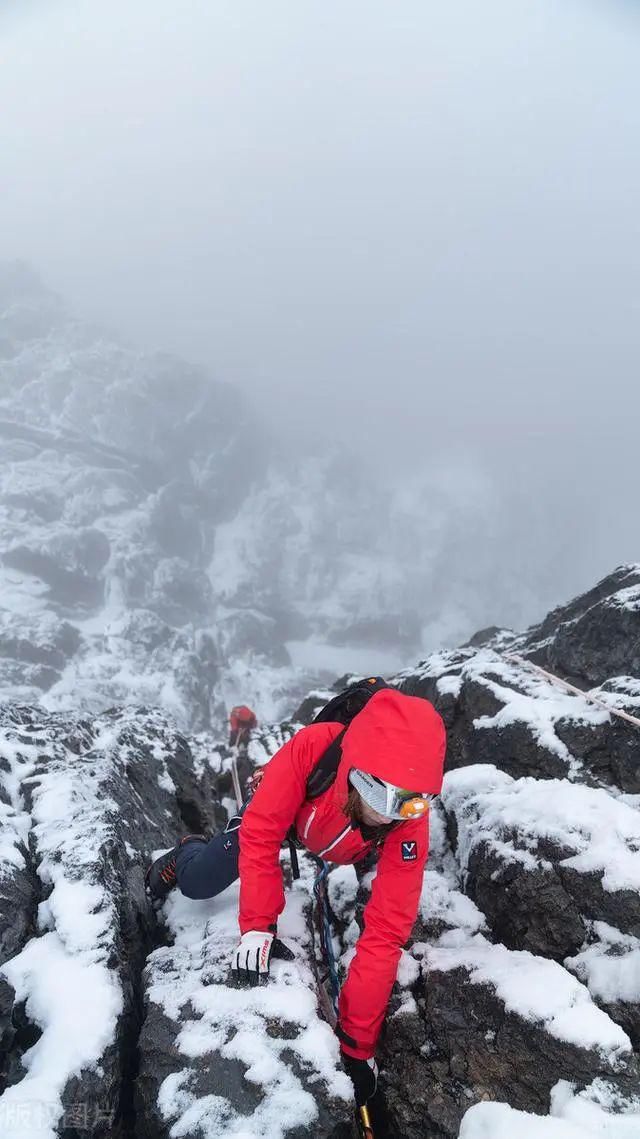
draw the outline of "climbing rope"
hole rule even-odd
[[[335,1028],[338,1016],[338,1006],[340,987],[332,938],[331,911],[327,888],[328,864],[317,858],[318,870],[314,883],[313,891],[316,902],[317,922],[320,938],[320,947],[326,972],[317,978],[321,993],[327,999],[322,1001],[330,1024]],[[361,1139],[375,1139],[368,1107],[364,1105],[358,1108],[356,1114]]]
[[[505,660],[514,662],[525,668],[535,672],[569,693],[582,697],[596,705],[611,715],[616,716],[640,728],[640,719],[620,709],[614,708],[598,697],[591,691],[584,691],[546,670],[540,666],[516,653],[509,652],[500,654]]]
[[[314,882],[313,891],[316,902],[317,921],[320,939],[320,947],[326,971],[325,975],[319,979],[325,987],[329,984],[329,991],[334,1013],[334,1026],[337,1019],[339,994],[340,988],[332,937],[331,922],[331,914],[327,888],[328,864],[320,859],[318,873]]]

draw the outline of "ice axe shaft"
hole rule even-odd
[[[243,800],[237,765],[237,748],[234,748],[232,752],[231,763],[231,770],[232,780],[238,811],[242,810]]]

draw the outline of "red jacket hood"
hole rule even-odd
[[[342,744],[342,755],[335,784],[336,794],[344,803],[348,790],[347,783],[350,770],[355,767],[404,789],[438,795],[442,786],[446,739],[444,723],[432,704],[421,698],[409,696],[391,689],[383,689],[375,694],[347,728]]]

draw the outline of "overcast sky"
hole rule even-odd
[[[640,8],[636,0],[165,0],[5,0],[0,11],[0,217],[4,253],[29,259],[78,311],[110,324],[145,346],[173,349],[247,389],[259,404],[300,432],[327,430],[365,445],[386,469],[403,458],[465,451],[531,479],[532,495],[545,482],[551,511],[581,495],[598,516],[602,565],[637,556],[637,438],[640,416]],[[617,508],[610,498],[622,482],[627,487]]]

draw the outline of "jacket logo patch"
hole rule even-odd
[[[417,841],[413,840],[414,841],[401,841],[401,852],[403,861],[413,861],[417,860]]]

